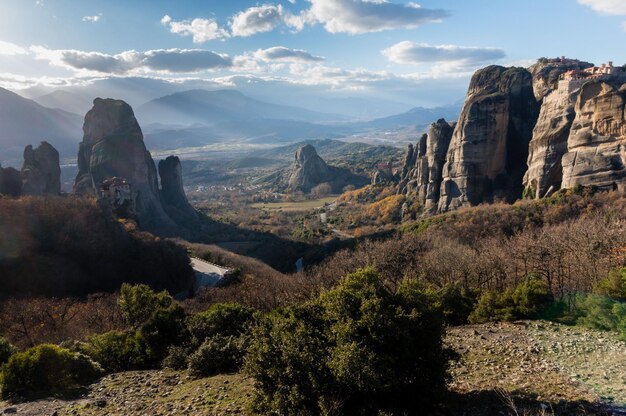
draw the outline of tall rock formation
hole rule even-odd
[[[197,219],[197,214],[195,210],[188,201],[184,191],[182,173],[182,169],[180,159],[176,156],[170,156],[165,159],[158,162],[158,170],[161,182],[161,189],[160,193],[163,204],[166,211],[172,218],[178,222],[184,219],[189,220],[193,220]]]
[[[567,152],[563,157],[563,175],[562,188],[571,188],[577,185],[587,186],[592,185],[605,189],[626,189],[626,80],[624,76],[603,80],[591,81],[585,84],[582,88],[575,105],[575,116],[567,142]]]
[[[327,183],[331,186],[333,193],[341,192],[344,187],[350,185],[361,187],[365,185],[369,182],[368,178],[354,174],[347,169],[327,165],[325,161],[318,155],[314,147],[308,143],[298,148],[295,154],[294,162],[291,167],[286,173],[286,192],[302,191],[307,194],[311,189],[320,184]]]
[[[429,213],[436,210],[439,199],[442,177],[442,173],[453,132],[455,123],[451,124],[441,119],[431,125],[427,134],[423,135],[415,146],[410,145],[402,172],[402,176],[399,188],[401,194],[414,195]]]
[[[95,98],[93,107],[86,115],[83,128],[84,136],[79,148],[78,161],[79,171],[75,181],[74,190],[80,194],[95,194],[103,181],[108,178],[117,177],[123,178],[129,182],[133,193],[136,215],[142,226],[148,229],[155,230],[174,227],[174,223],[164,211],[161,203],[155,164],[143,141],[143,134],[131,107],[122,100]]]
[[[11,167],[3,168],[0,165],[0,195],[5,195],[15,197],[19,197],[22,193],[22,181],[21,177],[20,172],[15,169]]]
[[[528,70],[521,68],[506,68],[499,66],[490,66],[476,72],[472,78],[464,106],[454,131],[443,172],[443,179],[438,209],[444,211],[500,198],[510,201],[520,197],[522,193],[522,179],[526,170],[528,146],[539,111],[539,106],[534,96],[532,77]]]
[[[21,173],[23,185],[23,194],[28,195],[59,195],[61,191],[60,177],[61,173],[59,155],[58,151],[51,145],[44,141],[35,149],[29,144],[24,151],[24,161]]]

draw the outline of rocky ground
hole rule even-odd
[[[620,341],[612,334],[545,322],[520,322],[516,323],[497,323],[453,328],[448,331],[447,344],[460,355],[451,368],[450,397],[443,415],[459,416],[492,415],[626,415],[626,343]],[[244,415],[252,396],[254,381],[241,375],[224,375],[198,380],[189,379],[186,374],[168,371],[144,371],[110,375],[80,392],[72,399],[51,399],[25,403],[12,403],[0,402],[0,412],[23,415]]]

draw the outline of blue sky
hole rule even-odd
[[[367,94],[417,105],[436,105],[461,99],[473,70],[489,64],[527,65],[539,57],[564,55],[597,63],[612,60],[620,64],[626,63],[626,0],[418,0],[419,7],[413,2],[397,0],[268,0],[264,2],[201,0],[0,0],[0,85],[15,90],[37,86],[63,87],[104,77],[146,76],[168,79],[198,79],[231,86],[243,80],[275,84],[282,88],[298,87],[322,90],[330,94]]]

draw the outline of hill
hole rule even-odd
[[[33,101],[22,97],[8,90],[0,88],[0,124],[2,128],[0,132],[0,143],[3,149],[1,159],[5,162],[12,159],[20,158],[25,146],[45,140],[54,145],[59,151],[62,156],[73,155],[76,151],[78,143],[82,134],[82,117],[62,110],[47,108]]]
[[[235,90],[222,90],[212,91],[196,89],[172,94],[151,101],[137,108],[137,117],[143,124],[158,123],[192,125],[198,123],[208,125],[213,125],[226,122],[236,122],[249,121],[257,119],[276,119],[310,121],[316,121],[333,119],[332,116],[296,107],[277,105],[253,99]]]

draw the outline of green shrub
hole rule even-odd
[[[439,297],[444,316],[444,320],[447,325],[462,325],[467,324],[470,315],[476,306],[478,299],[478,292],[473,290],[466,289],[457,284],[453,284],[440,289],[437,293]]]
[[[212,305],[209,309],[203,312],[189,316],[186,323],[191,338],[191,342],[194,348],[198,347],[207,339],[217,335],[226,336],[239,336],[247,332],[254,319],[256,311],[252,308],[246,307],[236,303],[221,303]]]
[[[85,344],[82,348],[91,358],[97,362],[108,372],[115,372],[144,369],[147,368],[147,358],[143,347],[137,338],[135,332],[129,332],[111,331],[106,333],[97,335],[90,336]]]
[[[1,365],[8,361],[11,355],[12,355],[17,352],[17,348],[10,343],[7,339],[1,336],[0,337],[0,365]]]
[[[595,329],[611,331],[616,331],[620,334],[622,338],[626,339],[626,303],[620,302],[607,297],[593,294],[579,296],[576,306],[579,315],[578,324]]]
[[[204,342],[189,358],[188,370],[191,376],[199,378],[227,372],[231,372],[239,370],[247,350],[246,337],[239,337],[215,335]]]
[[[14,354],[3,367],[0,379],[1,393],[3,398],[44,394],[61,394],[73,388],[98,378],[102,373],[102,369],[94,362],[85,356],[54,345],[43,344],[20,353]]]
[[[538,317],[550,305],[554,302],[554,298],[548,286],[540,277],[534,275],[530,275],[518,284],[513,293],[512,296],[516,318],[521,319],[533,319]]]
[[[621,301],[626,301],[626,267],[623,267],[612,270],[606,278],[599,282],[594,291],[598,294],[602,295]]]
[[[381,410],[401,413],[427,409],[437,401],[445,390],[448,356],[442,345],[443,317],[436,296],[426,292],[415,282],[404,282],[395,295],[382,284],[379,274],[370,269],[364,269],[345,277],[337,288],[325,293],[316,301],[275,311],[262,320],[253,333],[251,346],[245,361],[245,371],[256,379],[257,393],[253,404],[259,413],[312,415],[325,414],[376,414]]]
[[[136,328],[148,321],[157,310],[168,308],[172,303],[172,297],[166,292],[155,293],[148,285],[130,285],[125,283],[121,286],[118,304],[127,323],[132,327]]]
[[[114,331],[89,337],[84,348],[85,352],[102,365],[107,371],[112,372],[159,368],[168,354],[168,349],[174,345],[180,345],[186,337],[185,326],[185,314],[183,308],[176,304],[171,304],[168,308],[155,310],[149,319],[142,324],[139,329],[124,332]]]
[[[554,298],[547,285],[543,280],[532,274],[528,276],[517,285],[514,291],[506,291],[503,293],[499,293],[492,291],[483,292],[478,301],[474,310],[469,317],[469,322],[474,323],[482,323],[492,321],[509,321],[517,319],[535,319],[545,315],[548,310],[554,305]]]
[[[485,291],[480,296],[475,308],[468,318],[469,322],[474,324],[495,321],[509,321],[515,319],[515,309],[513,303],[511,292],[499,293],[492,291]]]
[[[169,368],[175,370],[185,370],[188,366],[189,350],[183,346],[173,345],[168,348],[168,353],[166,357],[163,362],[163,368]]]
[[[142,347],[146,357],[146,364],[151,368],[160,367],[168,352],[168,348],[173,345],[180,345],[185,338],[187,338],[185,330],[185,313],[181,306],[177,304],[173,304],[167,308],[156,310],[148,321],[143,324],[136,334],[137,341]]]

